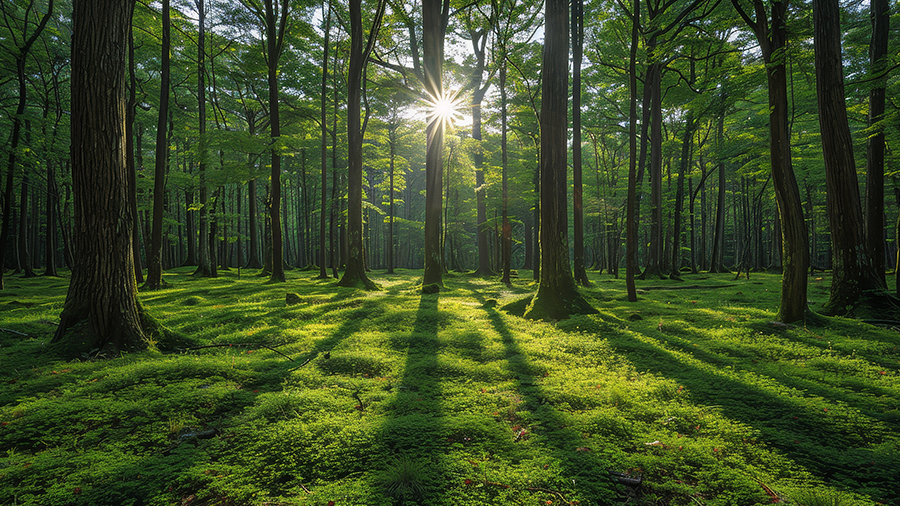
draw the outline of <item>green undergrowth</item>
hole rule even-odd
[[[775,324],[780,277],[762,274],[737,282],[727,275],[684,276],[684,281],[639,281],[639,303],[627,303],[624,281],[592,274],[593,285],[581,291],[598,312],[554,323],[529,321],[517,316],[536,288],[525,271],[511,285],[457,273],[446,276],[440,292],[422,294],[421,272],[372,273],[382,291],[336,287],[336,280],[315,280],[313,272],[289,271],[287,284],[272,284],[248,273],[224,272],[218,279],[197,279],[188,268],[166,272],[167,289],[139,294],[143,304],[161,324],[207,347],[123,354],[106,360],[61,360],[48,348],[65,296],[66,280],[9,276],[0,297],[0,505],[49,505],[520,505],[752,505],[786,501],[807,505],[900,504],[900,333],[845,319],[823,319],[814,326]],[[825,281],[810,279],[810,300],[822,304],[828,299]]]

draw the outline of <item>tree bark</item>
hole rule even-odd
[[[82,322],[88,322],[87,330],[78,332],[88,349],[110,348],[117,350],[146,347],[145,330],[148,326],[137,296],[131,241],[134,222],[128,202],[125,151],[125,51],[134,2],[119,0],[75,0],[73,4],[72,91],[71,124],[72,184],[75,195],[74,223],[75,239],[75,263],[65,304],[53,342],[59,342],[70,328]]]
[[[840,9],[838,0],[813,0],[813,7],[816,84],[825,168],[827,196],[826,207],[828,211],[832,242],[832,281],[830,297],[824,308],[825,313],[831,315],[851,315],[865,291],[882,290],[886,287],[876,274],[872,258],[867,254],[864,233],[864,225],[853,152],[853,145],[848,122],[845,101],[841,44]]]
[[[527,309],[524,317],[531,319],[558,320],[567,318],[572,314],[579,314],[596,312],[579,293],[570,267],[567,234],[567,129],[568,63],[568,12],[566,0],[547,0],[545,10],[545,40],[542,61],[541,142],[540,180],[541,214],[540,240],[541,246],[541,270],[538,290]]]

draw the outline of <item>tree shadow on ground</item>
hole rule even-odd
[[[758,376],[760,384],[770,386],[772,390],[735,379],[733,367],[723,365],[723,358],[680,342],[675,344],[665,336],[640,339],[621,330],[603,334],[616,351],[631,361],[637,370],[643,370],[676,380],[685,386],[697,403],[719,406],[724,416],[748,425],[759,431],[761,440],[778,449],[830,484],[840,487],[842,483],[853,484],[856,490],[863,489],[882,500],[890,502],[900,499],[896,487],[896,470],[900,468],[900,454],[882,449],[878,445],[890,444],[891,429],[883,426],[876,432],[874,425],[878,422],[849,412],[827,412],[810,400],[802,391],[790,388],[790,379]],[[696,362],[708,364],[705,368]]]

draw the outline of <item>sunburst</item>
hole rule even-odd
[[[460,111],[463,101],[459,94],[459,90],[449,90],[444,92],[441,97],[435,98],[429,94],[427,98],[423,100],[427,111],[427,120],[429,125],[433,122],[439,120],[442,127],[447,127],[455,122],[463,120],[463,115]]]

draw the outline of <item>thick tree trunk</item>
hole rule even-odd
[[[163,14],[162,29],[161,86],[156,140],[152,225],[149,254],[147,259],[148,265],[147,279],[143,288],[153,290],[163,287],[162,272],[163,224],[165,185],[165,174],[168,157],[168,144],[167,129],[170,77],[170,54],[171,50],[170,35],[170,0],[163,0],[162,9]]]
[[[868,254],[872,259],[875,271],[881,283],[886,285],[885,244],[884,191],[885,139],[884,126],[879,123],[884,120],[886,98],[885,79],[877,79],[869,94],[869,108],[868,127],[873,131],[868,135],[867,152],[866,195],[866,241]],[[870,14],[872,26],[872,33],[869,50],[871,74],[877,75],[885,71],[884,65],[887,60],[890,14],[888,0],[870,0]]]
[[[865,291],[886,289],[885,285],[876,273],[872,258],[867,253],[863,230],[864,225],[853,152],[853,143],[850,132],[845,103],[841,43],[840,10],[838,0],[814,0],[813,6],[816,85],[825,165],[828,213],[831,232],[833,257],[831,295],[824,309],[826,315],[850,315]]]
[[[59,341],[69,329],[82,322],[88,322],[87,328],[78,332],[78,339],[84,339],[86,349],[111,348],[117,350],[145,347],[145,322],[137,295],[131,246],[133,221],[127,195],[127,179],[125,153],[125,49],[134,2],[115,0],[74,0],[73,5],[72,94],[71,123],[72,183],[75,196],[75,264],[66,301],[53,342]]]
[[[546,19],[542,69],[541,137],[541,226],[540,230],[541,246],[541,270],[538,290],[524,316],[531,319],[556,320],[568,318],[572,314],[596,312],[579,293],[570,267],[567,234],[567,141],[568,51],[568,21],[566,0],[547,0],[545,10]]]

